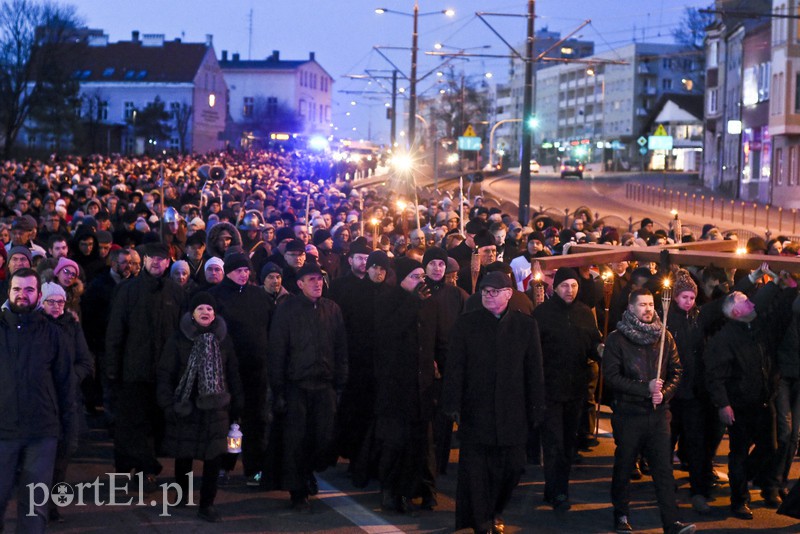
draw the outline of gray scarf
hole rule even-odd
[[[225,408],[230,402],[230,395],[227,390],[221,351],[217,334],[213,331],[202,333],[196,330],[197,326],[192,323],[190,327],[194,327],[194,336],[188,335],[186,325],[182,324],[184,331],[193,342],[186,370],[182,376],[175,391],[175,411],[178,415],[185,416],[190,414],[192,410],[191,396],[196,384],[197,395],[194,403],[200,410],[212,410]],[[221,331],[223,339],[225,329]]]
[[[617,329],[631,341],[640,345],[649,345],[659,340],[661,335],[662,323],[658,314],[654,314],[654,319],[652,323],[644,323],[638,319],[627,308],[623,314],[622,318],[617,324]]]

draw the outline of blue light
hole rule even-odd
[[[309,139],[308,144],[309,148],[313,150],[320,151],[327,150],[329,147],[329,143],[327,139],[321,136],[314,136]]]

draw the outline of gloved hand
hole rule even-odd
[[[414,289],[414,294],[421,300],[425,300],[431,296],[431,291],[427,284],[423,281],[416,285]]]

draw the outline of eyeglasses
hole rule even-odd
[[[61,307],[65,306],[66,302],[65,300],[45,299],[43,302],[51,306],[56,306]]]
[[[496,297],[509,288],[503,288],[501,289],[482,289],[481,291],[481,295],[484,296]]]
[[[412,274],[407,276],[413,280],[422,280],[426,277],[425,276],[424,274]]]
[[[67,269],[63,269],[63,274],[68,277],[73,277],[73,278],[77,276],[77,272]]]

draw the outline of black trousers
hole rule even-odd
[[[545,484],[544,495],[545,500],[551,500],[560,495],[568,496],[569,480],[573,458],[577,445],[577,436],[579,423],[583,406],[583,399],[575,399],[567,401],[547,401],[543,422],[539,427],[541,435]]]
[[[244,409],[241,416],[241,431],[246,438],[242,440],[242,450],[241,457],[245,476],[250,477],[263,470],[266,459],[265,453],[267,444],[264,438],[267,434],[266,429],[267,422],[266,403],[267,385],[261,379],[261,374],[256,372],[255,376],[242,376],[244,399]],[[235,457],[232,463],[235,467]],[[232,470],[233,466],[228,463]]]
[[[526,458],[526,449],[524,445],[504,447],[470,444],[464,443],[460,449],[456,497],[456,530],[472,528],[477,532],[489,531],[493,525],[493,518],[501,514],[507,505],[524,469]]]
[[[687,399],[681,399],[673,398],[670,403],[670,410],[672,415],[671,428],[673,450],[677,439],[679,440],[682,459],[688,464],[691,496],[702,495],[709,498],[711,490],[711,480],[710,475],[712,470],[713,452],[708,444],[713,441],[717,431],[718,416],[714,407],[709,402],[695,398]]]
[[[588,364],[588,372],[587,395],[584,401],[578,432],[578,442],[579,446],[585,445],[595,438],[595,432],[597,416],[597,410],[596,397],[599,380],[599,363],[591,359]]]
[[[284,434],[283,469],[283,485],[295,496],[308,495],[307,482],[314,470],[323,470],[327,467],[334,440],[336,405],[336,394],[331,384],[319,389],[305,389],[289,384],[286,393],[288,411],[285,418]]]
[[[426,421],[409,422],[380,416],[376,421],[376,434],[380,442],[381,452],[379,467],[379,476],[382,489],[390,491],[393,496],[412,498],[416,496],[436,497],[435,484],[431,470],[430,457],[432,438],[432,430],[430,422]]]
[[[157,475],[163,468],[156,458],[164,436],[164,422],[163,413],[156,400],[155,384],[142,382],[140,383],[124,383],[117,389],[114,443],[115,469],[119,472],[140,471],[148,475]]]
[[[778,483],[775,467],[779,460],[776,454],[775,419],[772,406],[768,404],[734,408],[734,424],[728,427],[730,446],[728,458],[729,466],[729,483],[731,490],[731,506],[735,507],[749,502],[748,480],[754,477],[761,488],[767,490],[778,489]],[[752,445],[755,445],[752,454],[748,454]]]
[[[217,457],[203,461],[202,481],[199,506],[203,509],[212,505],[216,496],[218,484],[218,475],[223,462],[224,454]],[[181,458],[175,460],[175,475],[176,481],[183,491],[183,498],[188,502],[189,497],[188,493],[189,487],[189,475],[192,471],[193,458]]]
[[[672,468],[672,457],[669,426],[670,412],[663,408],[642,414],[621,413],[616,410],[611,419],[614,439],[616,445],[612,478],[611,497],[615,516],[630,516],[630,475],[640,451],[648,461],[655,486],[657,500],[663,526],[666,528],[678,520],[678,512]]]

